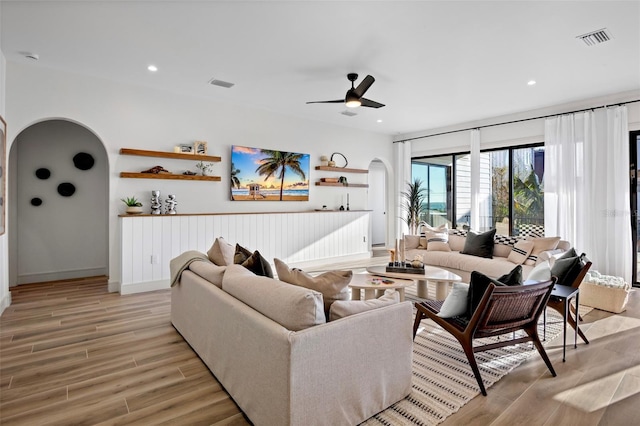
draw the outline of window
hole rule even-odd
[[[544,174],[544,145],[535,145],[482,151],[480,161],[479,225],[477,230],[482,232],[496,227],[498,234],[544,236],[544,195],[542,182]],[[412,159],[412,175],[414,179],[418,177],[423,181],[428,194],[426,203],[428,207],[422,219],[434,226],[447,222],[453,227],[461,229],[468,229],[470,224],[471,202],[470,153],[459,153],[443,156],[416,158]]]

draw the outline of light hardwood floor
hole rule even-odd
[[[1,425],[90,424],[113,425],[117,424],[246,425],[248,421],[213,376],[170,324],[170,294],[169,290],[122,296],[108,291],[105,277],[61,282],[25,285],[11,289],[13,301],[0,318],[0,421]],[[625,313],[617,315],[595,310],[585,317],[583,328],[591,341],[590,345],[579,344],[577,349],[567,347],[567,362],[562,364],[560,340],[549,342],[547,347],[558,376],[549,381],[548,371],[539,357],[534,356],[489,389],[487,397],[477,397],[445,421],[443,425],[591,425],[624,425],[636,423],[640,416],[640,293],[635,290]]]

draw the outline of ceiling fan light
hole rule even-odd
[[[347,100],[347,101],[345,105],[350,108],[355,108],[361,106],[361,101],[357,99],[356,99]]]

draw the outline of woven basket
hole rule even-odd
[[[598,285],[586,282],[582,282],[579,288],[580,288],[579,299],[580,305],[590,306],[594,308],[615,313],[620,313],[625,310],[629,295],[629,290],[622,288],[615,288]]]

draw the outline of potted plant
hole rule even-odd
[[[420,178],[415,178],[415,181],[407,183],[407,190],[401,193],[403,201],[402,208],[404,215],[402,219],[408,226],[410,234],[417,235],[418,225],[422,216],[426,210],[425,201],[427,189],[422,186],[423,182]]]
[[[122,199],[120,200],[124,202],[127,207],[126,212],[128,214],[141,214],[142,212],[142,203],[138,201],[135,197],[127,197],[129,198]]]
[[[200,169],[203,176],[207,176],[209,172],[213,170],[214,164],[212,163],[206,163],[202,161],[201,161],[196,164],[196,168]]]

